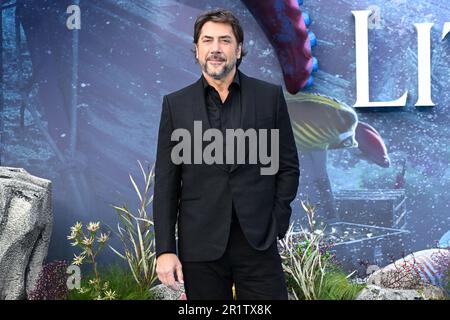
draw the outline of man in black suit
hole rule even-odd
[[[232,286],[235,286],[237,299],[287,299],[287,287],[277,247],[277,238],[282,239],[287,231],[292,210],[290,204],[296,195],[299,181],[299,166],[298,157],[286,104],[281,87],[249,77],[237,69],[245,53],[243,49],[243,32],[238,20],[228,10],[214,10],[197,17],[194,30],[195,55],[202,69],[202,76],[197,82],[176,92],[164,96],[159,131],[156,161],[153,209],[157,262],[156,271],[161,282],[175,289],[175,275],[184,285],[188,299],[232,299]],[[197,144],[194,121],[200,121],[203,128],[220,130],[223,134],[227,129],[258,130],[263,129],[277,131],[278,171],[274,174],[262,174],[263,163],[250,163],[249,154],[254,146],[245,145],[246,154],[245,163],[217,161],[211,164],[196,161],[180,163],[173,160],[173,149],[177,145],[172,136],[173,130],[182,129],[194,136],[191,146]],[[178,228],[178,252],[176,246],[176,224]],[[205,141],[200,141],[200,147],[205,148]],[[270,151],[275,152],[271,140]]]

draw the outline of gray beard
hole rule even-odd
[[[220,80],[230,73],[231,69],[232,71],[235,65],[236,65],[236,61],[232,62],[229,64],[225,64],[220,71],[216,72],[214,72],[208,69],[207,60],[204,65],[202,67],[203,71],[211,77],[215,79],[216,80]]]

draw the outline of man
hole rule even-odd
[[[277,246],[277,235],[281,240],[287,231],[291,214],[290,204],[296,196],[299,178],[299,168],[298,157],[286,104],[281,87],[248,77],[237,69],[244,55],[243,46],[243,32],[238,20],[228,10],[214,10],[197,17],[194,28],[195,55],[202,69],[202,77],[192,85],[164,97],[159,132],[156,161],[153,212],[155,232],[158,277],[163,284],[175,288],[175,275],[185,286],[187,299],[232,299],[232,287],[234,283],[237,299],[287,299],[286,283]],[[247,163],[175,164],[171,156],[176,142],[171,139],[172,132],[177,129],[186,129],[194,135],[194,121],[201,121],[203,128],[214,128],[223,132],[227,129],[279,129],[279,167],[277,173],[272,175],[262,175],[260,170],[263,165]],[[176,223],[178,227],[178,253],[176,249],[175,229]]]

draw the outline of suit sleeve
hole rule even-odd
[[[298,155],[291,124],[286,102],[283,93],[281,86],[278,87],[277,120],[277,127],[279,130],[279,169],[276,175],[276,190],[274,208],[275,215],[277,223],[278,236],[281,240],[285,235],[289,226],[292,209],[290,204],[295,199],[299,183],[299,179],[300,173]]]
[[[155,236],[156,258],[163,253],[168,252],[176,253],[175,227],[177,220],[181,181],[181,169],[180,165],[175,165],[171,160],[171,151],[176,142],[170,140],[173,130],[173,124],[167,96],[164,96],[163,101],[158,137],[155,171],[155,177],[153,207],[153,215]]]

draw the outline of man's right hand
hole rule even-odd
[[[179,289],[176,284],[174,274],[176,274],[177,278],[180,283],[184,283],[182,270],[182,266],[176,254],[172,253],[163,253],[157,258],[156,265],[156,270],[159,280],[165,285],[175,290]]]

